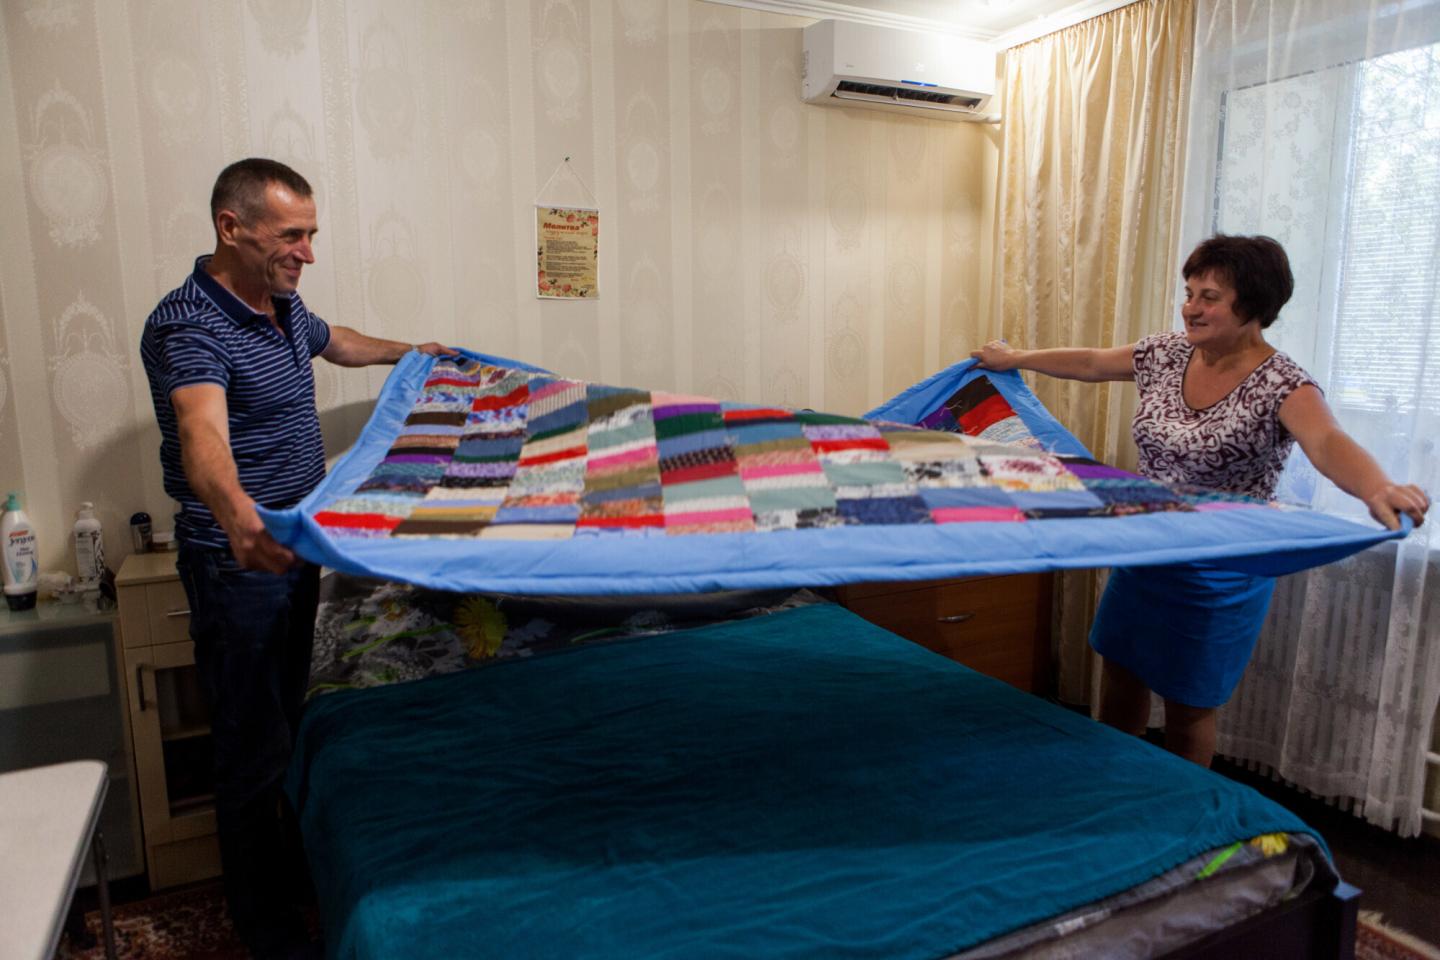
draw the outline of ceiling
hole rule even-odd
[[[887,26],[946,32],[991,42],[1002,48],[1012,46],[1124,5],[1131,0],[710,0],[731,5],[821,19],[843,19]]]

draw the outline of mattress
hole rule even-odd
[[[623,629],[505,656],[468,647],[421,680],[418,660],[390,655],[400,667],[363,672],[363,682],[333,684],[308,704],[288,782],[305,840],[332,957],[791,957],[982,958],[1055,949],[1103,935],[1146,954],[1262,908],[1310,881],[1335,882],[1323,844],[1301,820],[1254,791],[924,650],[831,604],[788,602],[737,620],[638,636]],[[443,602],[395,595],[368,608],[362,591],[328,610],[318,666],[429,641],[444,647],[445,628],[417,626],[405,610]]]

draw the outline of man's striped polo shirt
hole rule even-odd
[[[257,502],[268,507],[291,507],[319,484],[325,471],[311,360],[328,346],[331,331],[325,322],[308,311],[297,293],[273,299],[284,335],[206,272],[210,256],[201,256],[186,283],[163,298],[146,321],[140,349],[162,438],[160,453],[166,491],[180,504],[175,533],[181,542],[225,549],[230,543],[211,512],[192,491],[183,468],[176,416],[169,398],[175,389],[210,382],[225,388],[231,446],[242,488]]]

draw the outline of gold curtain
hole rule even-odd
[[[1182,154],[1194,26],[1194,0],[1143,0],[1012,49],[1005,54],[1000,172],[1000,254],[996,260],[1000,334],[1017,347],[1118,346],[1170,327],[1183,168]],[[1135,454],[1129,431],[1135,396],[1130,384],[1095,385],[1037,377],[1031,381],[1041,401],[1103,461],[1133,467]],[[1097,574],[1086,571],[1061,575],[1055,593],[1060,697],[1068,702],[1089,703],[1094,668],[1086,637],[1097,597]]]

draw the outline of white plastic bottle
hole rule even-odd
[[[28,517],[20,507],[18,495],[12,491],[8,496],[0,523],[0,551],[3,555],[3,590],[7,606],[13,610],[25,610],[34,606],[38,588],[38,548],[35,534]]]
[[[93,502],[82,502],[73,530],[75,556],[78,581],[84,585],[97,584],[104,569],[103,542],[101,525],[94,513]]]

